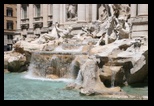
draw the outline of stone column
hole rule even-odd
[[[28,9],[29,13],[29,27],[28,32],[27,32],[29,36],[34,34],[33,29],[33,19],[34,15],[33,11],[34,13],[33,8],[33,4],[29,4],[29,11]]]
[[[90,20],[90,13],[89,15],[90,11],[90,4],[86,4],[86,22],[89,22]]]
[[[60,4],[53,4],[53,24],[55,24],[55,22],[60,22]]]
[[[21,4],[17,4],[17,30],[20,29],[21,19]]]
[[[43,33],[47,33],[48,31],[48,22],[47,24],[48,20],[48,4],[44,4],[42,5],[43,17],[43,27],[41,31]]]
[[[40,4],[40,16],[43,16],[43,5],[45,4]]]
[[[29,5],[27,5],[27,18],[29,18]]]
[[[86,22],[86,4],[78,4],[78,22]]]
[[[97,19],[97,4],[92,4],[92,21],[96,21]]]
[[[29,4],[29,28],[33,28],[33,4]]]
[[[130,9],[131,13],[131,17],[136,17],[137,13],[136,14],[137,10],[137,4],[131,4],[131,11]]]
[[[141,16],[147,16],[148,14],[148,4],[138,4],[138,15]]]
[[[64,17],[66,16],[63,15],[64,9],[63,11],[64,7],[64,4],[60,4],[60,24],[63,24],[64,22]]]
[[[21,34],[21,26],[20,28],[21,22],[21,4],[17,4],[17,29],[15,33],[16,36],[20,36]]]

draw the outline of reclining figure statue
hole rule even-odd
[[[59,26],[58,22],[56,22],[54,27],[53,28],[51,33],[50,34],[46,33],[41,35],[37,40],[31,42],[33,43],[37,43],[41,44],[39,43],[43,44],[41,43],[46,43],[52,40],[55,40],[60,38],[67,37],[70,33],[72,29],[72,27],[69,27],[65,30],[63,30],[57,27]]]

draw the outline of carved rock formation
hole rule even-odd
[[[15,52],[10,52],[12,53],[4,54],[4,69],[8,69],[8,71],[13,72],[19,72],[26,71],[28,67],[26,59],[26,58],[27,57],[22,54]]]
[[[98,69],[97,62],[97,58],[96,60],[93,56],[92,59],[90,56],[83,65],[82,65],[80,70],[76,79],[75,84],[71,83],[73,84],[70,84],[65,88],[70,89],[81,89],[80,94],[85,95],[90,95],[97,94],[106,93],[108,94],[112,92],[112,93],[115,92],[119,92],[121,91],[120,87],[108,88],[105,87],[103,83],[104,82],[101,82],[99,75],[100,73]]]

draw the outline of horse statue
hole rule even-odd
[[[108,18],[101,26],[100,24],[100,30],[97,34],[97,36],[101,36],[99,40],[96,45],[98,45],[96,46],[100,45],[100,43],[103,39],[105,41],[105,45],[106,44],[110,43],[116,40],[117,38],[118,40],[118,36],[117,33],[118,33],[115,29],[116,26],[118,22],[116,18],[113,16],[109,17]]]

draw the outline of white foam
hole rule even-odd
[[[62,82],[68,82],[66,83],[74,82],[74,80],[72,79],[65,78],[53,79],[41,77],[34,76],[27,74],[24,76],[23,77],[23,78],[35,80],[47,81],[51,81]]]

